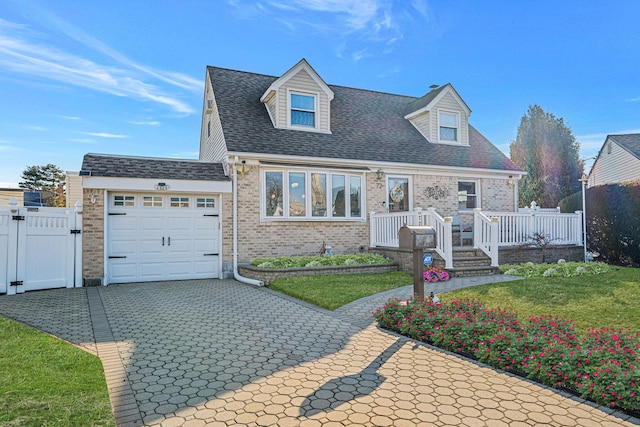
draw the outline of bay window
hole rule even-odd
[[[262,173],[261,210],[263,219],[318,220],[362,220],[364,210],[363,201],[362,174],[357,173],[322,171],[293,170],[267,170]]]

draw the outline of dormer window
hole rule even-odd
[[[458,142],[458,128],[459,126],[458,113],[442,111],[439,111],[438,119],[439,123],[439,140],[449,142]]]
[[[290,95],[290,122],[291,126],[301,126],[315,128],[316,126],[316,97],[313,95],[297,93],[292,92]]]

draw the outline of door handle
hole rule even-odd
[[[171,242],[170,244],[171,241],[169,236],[168,239],[168,246],[170,246]]]
[[[165,243],[165,239],[163,236],[162,238],[162,245],[163,247]]]

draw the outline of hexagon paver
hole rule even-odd
[[[230,280],[191,281],[114,285],[107,287],[42,291],[9,297],[0,295],[0,313],[60,337],[102,357],[118,425],[181,426],[275,425],[309,427],[339,425],[459,425],[476,426],[553,424],[572,425],[631,426],[639,420],[561,395],[552,390],[386,332],[373,326],[370,313],[392,296],[410,297],[411,286],[368,297],[330,313],[262,288],[255,288]],[[450,288],[484,283],[480,278],[446,282]]]

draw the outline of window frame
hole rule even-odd
[[[270,167],[261,169],[260,178],[260,222],[287,221],[285,222],[313,221],[366,222],[366,215],[365,196],[366,192],[365,185],[366,181],[365,172],[337,169],[282,167]],[[282,175],[282,214],[278,216],[272,215],[267,215],[267,198],[266,177],[267,173],[277,173]],[[305,197],[305,215],[293,216],[290,211],[290,176],[292,174],[304,174],[305,187],[304,191]],[[324,215],[318,215],[314,210],[312,201],[317,199],[313,196],[312,179],[313,174],[324,175],[324,204],[326,211]],[[335,215],[333,211],[333,188],[334,176],[342,176],[344,180],[344,216]],[[351,189],[352,177],[358,177],[360,182],[359,201],[358,199],[359,212],[356,217],[352,210]]]
[[[287,122],[288,128],[299,130],[315,131],[319,129],[319,94],[320,93],[294,89],[287,89]],[[292,121],[292,111],[294,111],[292,103],[292,95],[296,95],[305,96],[313,98],[314,111],[296,108],[295,111],[309,112],[313,113],[314,122],[313,126],[301,124],[294,124]]]
[[[444,109],[437,109],[437,115],[438,127],[437,125],[438,138],[437,138],[440,143],[449,144],[461,144],[461,133],[460,135],[461,119],[460,112]],[[444,114],[447,115],[455,116],[456,122],[456,127],[445,126],[440,123],[443,121],[440,116]],[[441,128],[450,129],[454,129],[455,139],[443,139],[441,133]]]
[[[476,208],[481,207],[480,182],[479,180],[473,179],[458,179],[457,184],[458,182],[458,197],[457,210],[465,212],[471,211]],[[475,198],[476,202],[474,207],[470,207],[460,208],[460,183],[473,183],[475,188],[475,193],[468,193],[467,196],[471,195]]]

